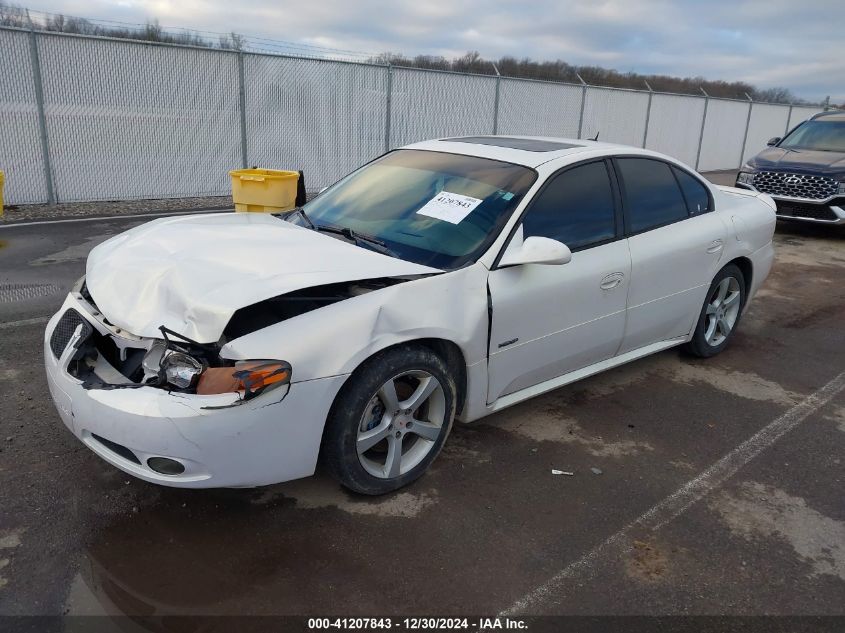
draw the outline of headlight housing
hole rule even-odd
[[[180,352],[170,352],[161,360],[161,370],[167,383],[181,389],[186,389],[194,385],[196,381],[204,369],[204,365],[187,354]]]
[[[222,366],[210,366],[217,364],[216,360],[198,353],[199,359],[187,350],[168,350],[166,343],[160,342],[153,345],[143,359],[143,367],[148,384],[156,378],[157,386],[164,387],[168,386],[199,395],[214,395],[228,393],[237,393],[242,396],[240,401],[249,400],[267,391],[290,384],[292,373],[291,365],[285,361],[273,360],[259,360],[237,361],[232,365]]]
[[[747,172],[739,172],[737,179],[737,183],[740,184],[752,185],[756,174]]]

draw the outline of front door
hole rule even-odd
[[[619,220],[617,198],[611,184],[609,166],[604,159],[568,168],[553,176],[530,204],[512,240],[518,246],[522,239],[532,236],[548,237],[563,242],[573,251],[571,262],[560,265],[529,264],[493,269],[489,276],[492,316],[489,356],[488,402],[493,403],[497,398],[615,356],[624,334],[626,301],[631,269],[631,259]]]

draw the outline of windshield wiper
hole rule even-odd
[[[340,227],[332,225],[313,225],[314,230],[322,232],[332,233],[340,235],[355,243],[356,245],[361,246],[365,244],[373,250],[392,257],[397,257],[396,253],[387,247],[385,243],[377,238],[359,233],[347,227]]]
[[[317,227],[315,225],[307,215],[302,207],[297,207],[292,210],[285,212],[282,214],[274,214],[282,217],[286,221],[293,216],[298,216],[302,218],[307,224],[309,228],[316,230]]]
[[[395,252],[388,248],[384,242],[374,237],[359,233],[347,227],[340,227],[332,225],[317,225],[310,219],[302,207],[297,207],[283,214],[273,214],[281,216],[286,222],[290,218],[297,216],[301,217],[310,229],[320,232],[326,232],[340,235],[360,246],[364,243],[372,250],[394,257],[398,257]]]

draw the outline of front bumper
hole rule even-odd
[[[776,216],[781,219],[824,224],[845,224],[845,198],[840,195],[824,200],[788,197],[775,194],[767,194],[774,200],[777,206]],[[734,185],[738,188],[754,191],[760,191],[753,186],[738,182]]]
[[[44,355],[48,386],[60,416],[67,428],[88,447],[110,464],[143,480],[169,486],[194,488],[259,486],[312,475],[315,470],[323,428],[330,407],[346,376],[337,376],[295,383],[234,406],[238,396],[232,394],[205,396],[170,392],[153,387],[97,389],[83,387],[82,382],[67,372],[67,366],[74,352],[73,338],[57,359],[50,345],[51,336],[61,316],[69,309],[74,309],[94,328],[106,335],[103,324],[93,317],[82,297],[72,292],[46,326],[44,344]],[[180,462],[186,470],[178,475],[164,475],[151,469],[146,461],[151,457],[166,457]]]

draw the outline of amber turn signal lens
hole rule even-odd
[[[270,388],[289,383],[291,376],[291,366],[283,361],[245,361],[237,363],[234,367],[217,367],[207,368],[200,377],[196,391],[197,395],[208,395],[232,392],[244,392],[245,399],[249,399]]]
[[[239,379],[247,394],[256,394],[270,386],[289,382],[291,373],[289,364],[281,362],[254,361],[236,365],[233,376]]]

